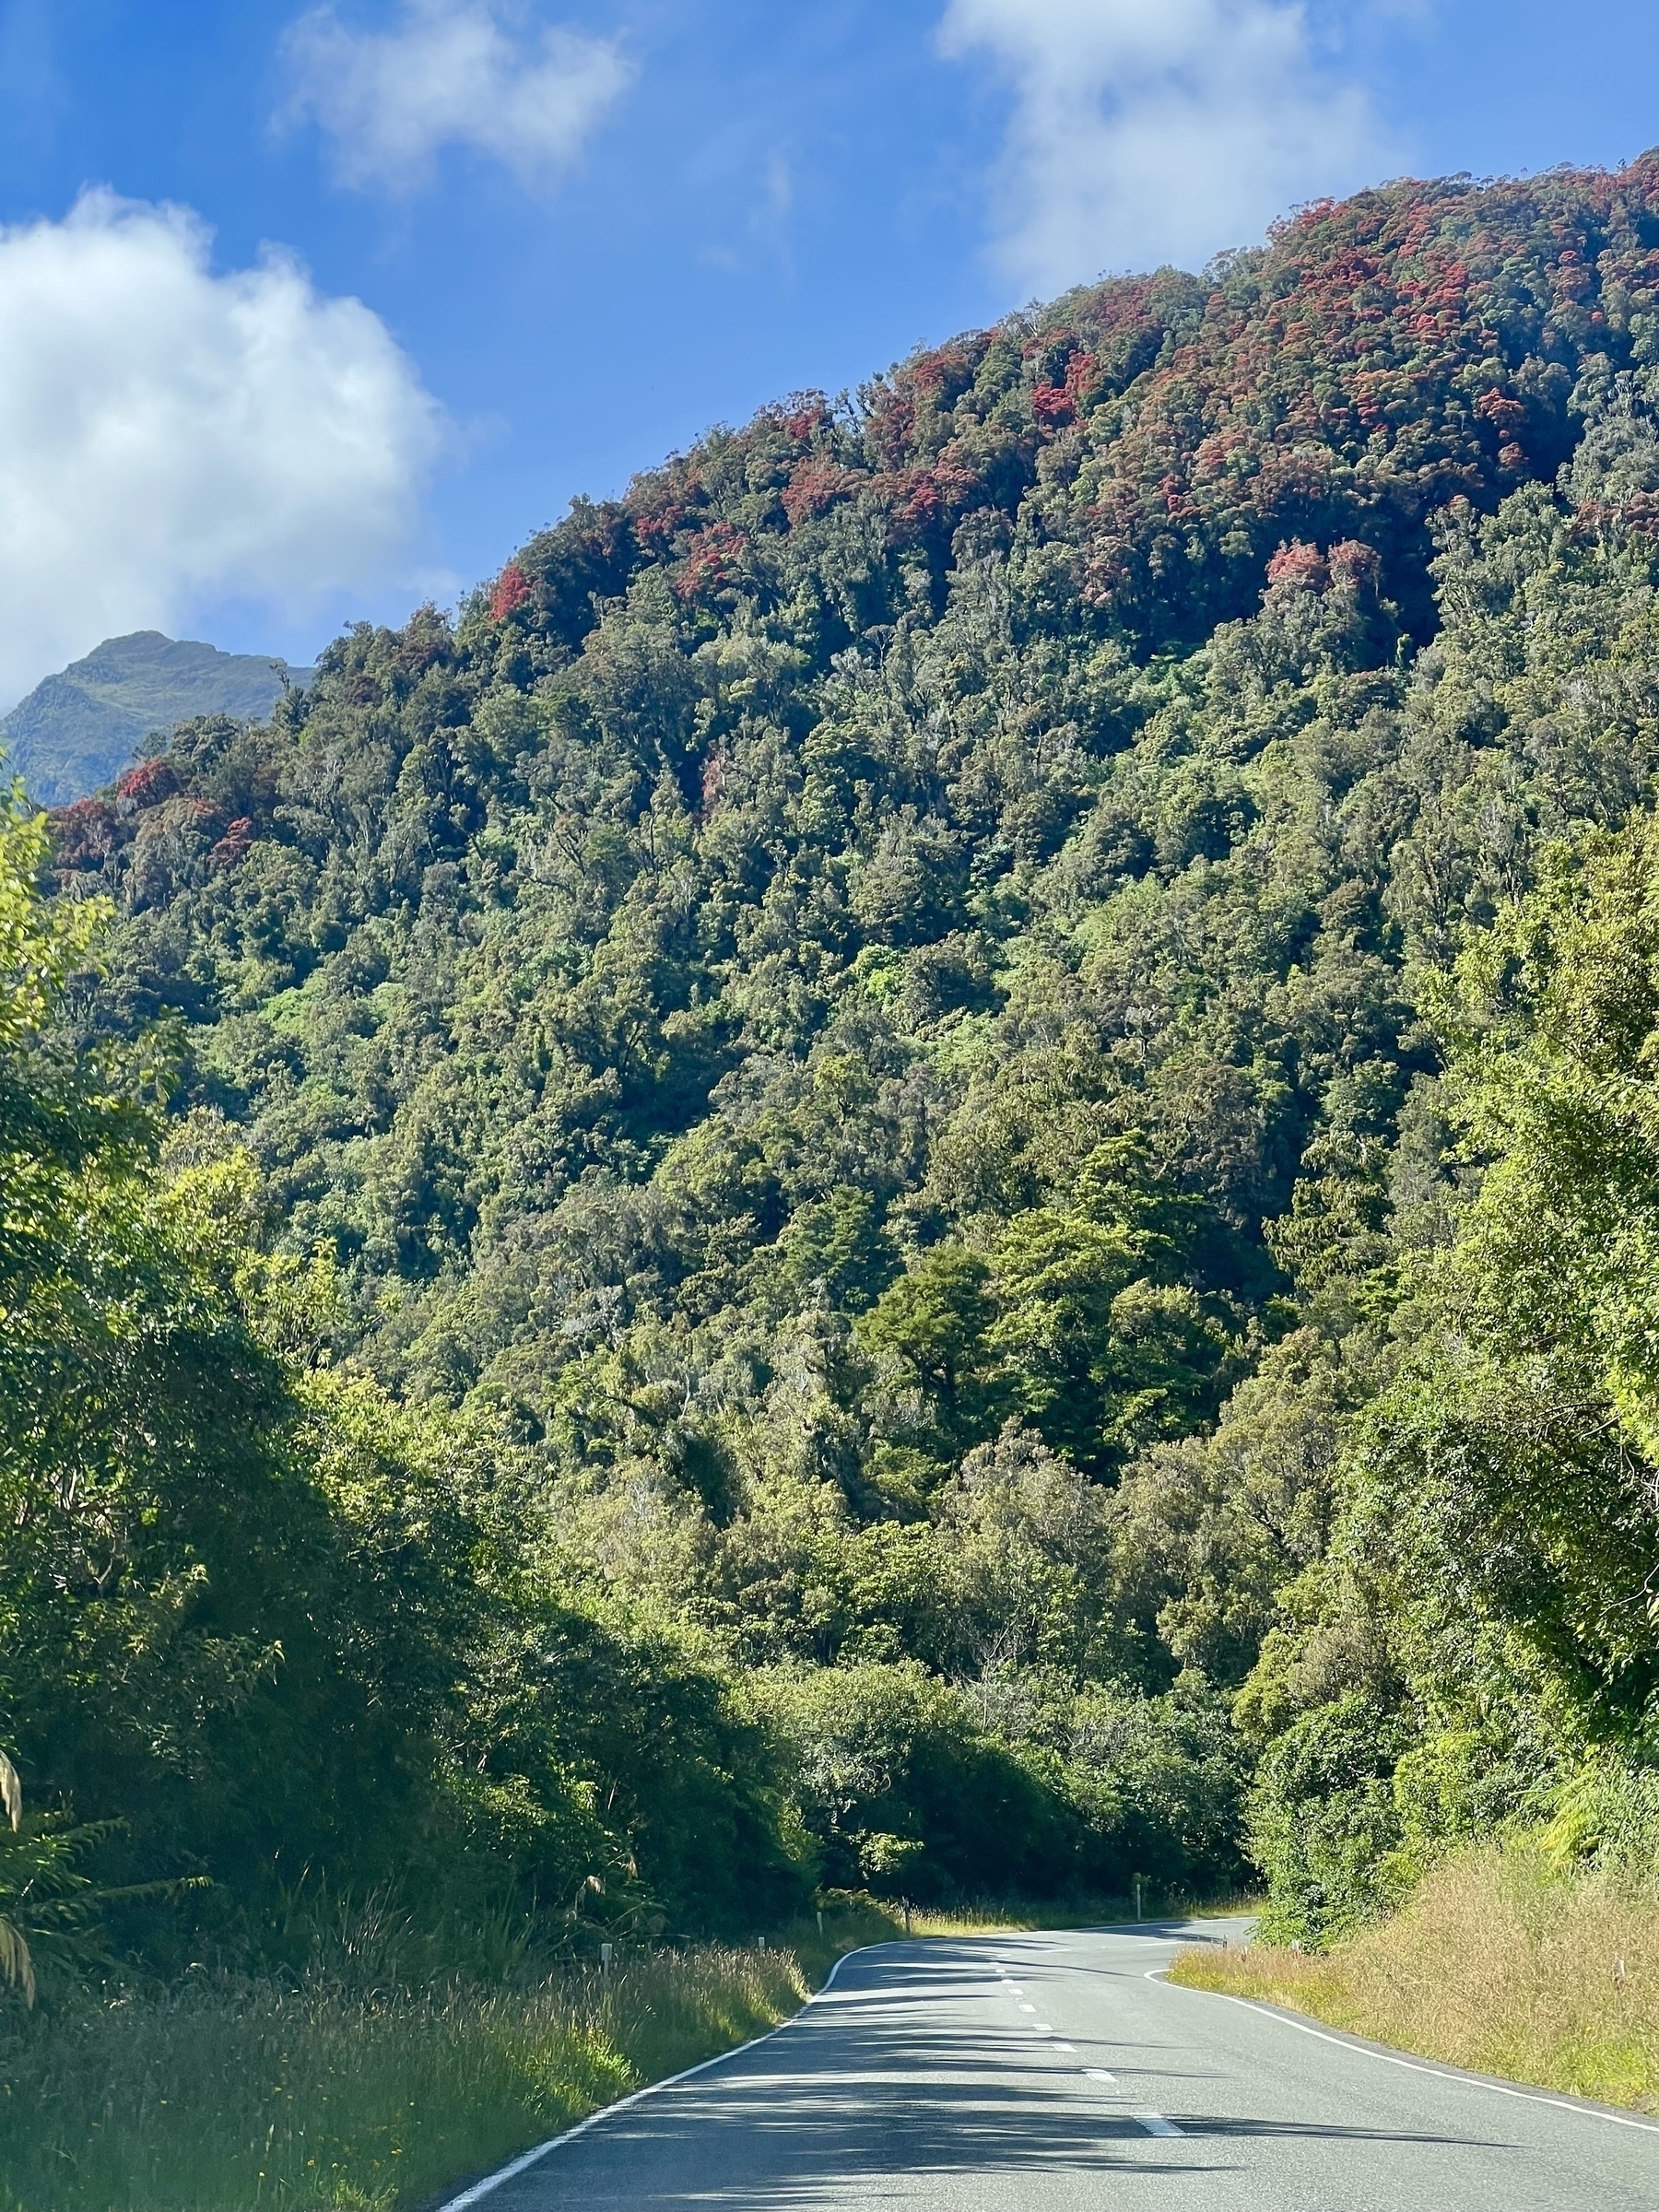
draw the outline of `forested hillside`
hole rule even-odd
[[[914,1896],[1223,1887],[1263,1866],[1282,1930],[1314,1941],[1397,1894],[1450,1836],[1555,1812],[1587,1853],[1642,1819],[1659,1673],[1659,1184],[1652,1169],[1658,998],[1659,155],[1619,173],[1396,185],[1305,211],[1206,274],[1112,280],[912,359],[848,399],[797,394],[530,540],[459,613],[346,634],[265,726],[198,719],[109,791],[51,817],[50,903],[29,905],[32,828],[16,827],[17,972],[60,971],[8,1045],[5,1484],[0,1741],[58,1822],[124,1821],[75,1861],[129,1882],[210,1878],[118,1921],[229,1928],[285,1882],[406,1880],[433,1898],[517,1891],[581,1925],[759,1926],[818,1881]]]

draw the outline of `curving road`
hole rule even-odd
[[[1148,1979],[1182,1943],[1240,1933],[1238,1923],[885,1944],[844,1959],[831,1984],[782,2031],[598,2118],[518,2172],[453,2201],[496,2212],[653,2212],[716,2206],[801,2212],[882,2206],[971,2212],[1659,2212],[1659,2124],[1490,2084],[1305,2029],[1281,2015]]]

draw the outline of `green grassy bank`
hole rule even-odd
[[[420,2206],[616,2098],[761,2032],[795,2010],[841,1952],[892,1932],[880,1912],[852,1910],[789,1931],[768,1947],[708,1947],[621,1957],[607,1975],[590,1966],[424,1988],[313,1969],[286,1983],[262,1976],[194,1974],[167,1990],[123,1990],[63,2003],[49,2018],[11,2012],[0,2035],[0,2206],[6,2212],[364,2212]]]
[[[1267,2000],[1365,2037],[1466,2068],[1641,2111],[1659,2111],[1659,1900],[1627,1883],[1557,1872],[1536,1845],[1490,1845],[1461,1852],[1429,1876],[1398,1915],[1320,1955],[1267,1947],[1194,1949],[1178,1959],[1171,1977],[1183,1985]]]

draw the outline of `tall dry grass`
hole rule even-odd
[[[45,2020],[14,2009],[0,2030],[0,2206],[6,2212],[358,2212],[421,2205],[625,2093],[759,2033],[794,2011],[836,1952],[890,1930],[850,1915],[822,1936],[808,1923],[792,1947],[703,1947],[625,1959],[609,1972],[571,1967],[510,1986],[355,1987],[328,1971],[312,1971],[286,1985],[258,1976],[192,1975],[182,1986],[79,2003]]]
[[[1427,1877],[1399,1914],[1324,1955],[1305,1955],[1270,1947],[1195,1949],[1181,1954],[1171,1974],[1179,1983],[1274,2002],[1365,2037],[1466,2068],[1638,2110],[1659,2110],[1659,1899],[1628,1881],[1558,1873],[1536,1843],[1501,1848],[1496,1843],[1459,1852]]]

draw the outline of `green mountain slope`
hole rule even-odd
[[[63,806],[112,781],[136,757],[146,738],[188,717],[213,712],[263,722],[288,683],[303,683],[310,673],[262,656],[226,653],[204,642],[171,640],[156,631],[142,631],[105,641],[81,660],[43,680],[0,722],[0,750],[40,805]]]
[[[824,1878],[953,1890],[1234,1878],[1244,1819],[1285,1923],[1312,1939],[1389,1896],[1449,1835],[1541,1810],[1593,1755],[1639,1759],[1652,1722],[1654,1529],[1643,1295],[1551,1309],[1549,1256],[1592,1244],[1602,1156],[1566,1111],[1639,1117],[1652,1011],[1640,988],[1559,1018],[1587,1072],[1543,1118],[1571,1157],[1508,1184],[1579,1209],[1573,1234],[1508,1247],[1475,1194],[1520,1127],[1492,1102],[1549,1025],[1542,954],[1577,883],[1645,978],[1644,895],[1577,863],[1650,803],[1659,748],[1659,156],[1620,172],[1397,184],[1300,215],[1206,274],[1113,280],[911,359],[848,401],[799,394],[532,539],[460,613],[346,634],[263,728],[199,716],[136,773],[53,818],[62,907],[102,891],[118,911],[106,971],[76,993],[74,1044],[124,1048],[156,1029],[177,1062],[175,1157],[199,1167],[244,1144],[260,1178],[240,1230],[276,1270],[333,1269],[328,1327],[305,1342],[436,1437],[422,1465],[517,1500],[545,1582],[500,1571],[496,1597],[550,1587],[608,1637],[600,1703],[695,1651],[759,1734],[720,1750]],[[547,1776],[575,1774],[647,1853],[654,1783],[616,1747],[551,1750],[535,1630],[514,1626],[447,1739],[482,1828],[579,1882],[578,1820]],[[1505,1348],[1500,1271],[1535,1268]],[[111,1810],[87,1761],[76,1802]]]

